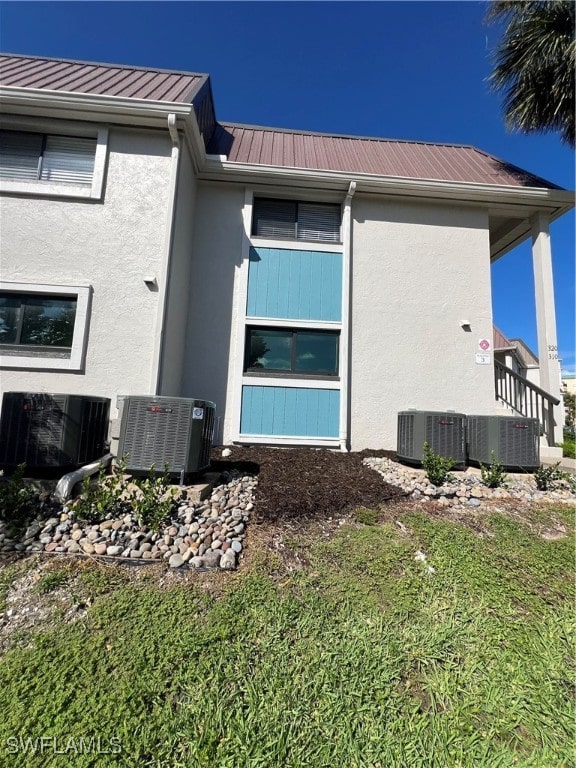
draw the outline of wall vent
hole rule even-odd
[[[76,468],[96,460],[106,454],[109,419],[110,400],[106,398],[65,394],[6,392],[3,397],[0,425],[0,466],[10,469],[24,463],[27,470],[40,469],[65,469]]]
[[[496,459],[504,464],[506,468],[534,469],[540,466],[539,448],[540,444],[540,427],[538,419],[509,416],[488,416],[468,415],[467,420],[467,447],[469,460],[476,463],[489,464],[492,459],[492,450]]]
[[[209,466],[214,426],[215,406],[213,402],[184,398],[145,396],[127,396],[123,402],[119,448],[118,455],[126,461],[126,470],[132,474],[147,474],[153,465],[157,473],[163,472],[166,465],[170,474],[179,476],[201,471]]]
[[[410,410],[398,413],[398,425],[397,454],[399,459],[413,463],[421,463],[423,458],[423,446],[426,441],[436,454],[452,459],[458,464],[464,464],[466,459],[465,448],[465,424],[466,416],[460,413],[450,412],[438,412]]]

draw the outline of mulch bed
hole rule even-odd
[[[230,448],[232,456],[222,459],[222,447],[215,448],[212,455],[212,471],[220,471],[236,469],[244,474],[257,475],[259,480],[256,509],[256,522],[267,522],[325,518],[349,512],[360,507],[375,508],[406,497],[406,493],[399,488],[385,483],[377,473],[361,463],[366,456],[387,456],[395,459],[395,453],[384,451],[365,451],[347,454],[335,451],[298,448],[280,449],[261,447],[235,447]]]

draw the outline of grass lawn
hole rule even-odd
[[[346,524],[327,536],[318,528],[281,533],[282,545],[272,546],[272,529],[252,527],[247,560],[236,574],[169,574],[60,559],[49,562],[31,558],[0,569],[0,612],[11,585],[36,573],[31,599],[53,605],[48,619],[11,637],[10,647],[0,659],[0,766],[98,766],[244,768],[529,768],[573,767],[574,563],[571,509],[523,512],[524,520],[502,513],[479,518],[473,527],[406,508],[375,524],[365,509],[358,517],[366,523]],[[87,610],[72,622],[56,598],[64,593]],[[552,518],[569,532],[551,539],[541,535]],[[56,737],[43,751],[37,738]],[[419,550],[427,559],[414,559]]]

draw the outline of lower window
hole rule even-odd
[[[0,364],[5,367],[59,368],[79,370],[83,364],[90,289],[86,287],[55,286],[0,283]]]
[[[338,376],[339,332],[332,331],[267,328],[252,328],[247,328],[245,371],[255,373],[295,374],[304,375]]]

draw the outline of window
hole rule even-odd
[[[254,204],[252,236],[264,238],[326,242],[340,242],[340,231],[341,209],[340,205],[334,204],[314,203],[256,198]]]
[[[16,294],[1,292],[0,297],[0,346],[30,347],[30,353],[42,348],[69,358],[72,342],[77,301],[75,297],[65,296],[54,296],[47,298],[37,294]]]
[[[66,135],[15,130],[0,130],[0,190],[7,192],[18,192],[75,197],[100,198],[102,193],[107,137],[107,129],[93,129],[90,136]]]
[[[0,365],[7,367],[49,368],[79,370],[83,363],[90,292],[88,287],[45,286],[10,283],[0,283]]]
[[[246,355],[246,371],[253,373],[276,373],[308,375],[337,376],[338,372],[338,359],[339,333],[334,331],[267,328],[249,328],[247,332]]]

